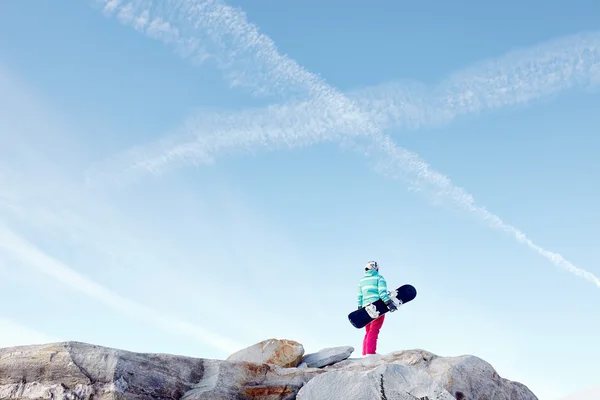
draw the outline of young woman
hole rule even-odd
[[[359,283],[358,294],[358,308],[365,306],[381,298],[390,309],[391,312],[396,311],[397,308],[390,298],[388,293],[386,280],[379,272],[378,262],[370,261],[365,265],[365,272]],[[363,343],[362,355],[376,354],[377,340],[384,321],[385,313],[370,323],[365,327],[366,331]]]

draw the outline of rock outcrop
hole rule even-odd
[[[305,355],[301,364],[297,367],[301,368],[305,367],[314,368],[321,368],[345,360],[354,352],[354,348],[350,346],[341,346],[339,347],[335,347],[322,349],[315,353]]]
[[[298,342],[290,340],[268,339],[234,353],[227,358],[227,361],[244,361],[256,363],[263,363],[275,365],[283,367],[297,367],[304,354],[304,347]]]
[[[139,353],[76,342],[70,342],[16,347],[0,349],[0,399],[29,400],[53,399],[88,400],[137,400],[148,399],[223,400],[333,400],[337,399],[430,400],[537,400],[536,396],[523,385],[500,377],[488,363],[474,356],[440,357],[422,350],[409,350],[356,359],[348,358],[353,350],[350,346],[330,348],[306,355],[301,345],[295,341],[272,340],[262,342],[236,353],[227,360],[206,359],[164,354]],[[271,349],[284,345],[286,357],[265,357],[266,353],[256,351],[267,343]]]
[[[315,377],[299,391],[298,400],[323,398],[334,400],[338,399],[363,398],[387,399],[470,400],[480,399],[493,400],[532,400],[537,398],[525,385],[500,377],[491,365],[480,358],[470,355],[455,357],[440,357],[423,350],[407,350],[394,352],[386,355],[377,355],[357,360],[347,360],[323,368],[327,373],[323,376]]]

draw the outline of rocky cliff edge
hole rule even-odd
[[[184,399],[189,400],[336,400],[340,399],[423,400],[537,400],[536,396],[523,384],[500,377],[490,364],[474,356],[442,357],[420,349],[396,351],[388,354],[356,358],[349,358],[355,349],[349,346],[327,348],[315,353],[305,354],[303,345],[292,340],[268,339],[232,354],[225,360],[206,359],[164,354],[139,353],[78,342],[67,342],[13,347],[0,349],[0,399],[37,400],[43,399],[100,400]]]

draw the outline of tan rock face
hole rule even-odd
[[[116,398],[151,398],[178,399],[203,377],[203,359],[156,354],[141,354],[74,342],[45,345],[28,346],[0,349],[0,399],[45,399],[112,400]]]
[[[409,399],[428,397],[429,399],[448,400],[486,399],[491,400],[537,400],[536,396],[524,385],[501,377],[488,362],[471,355],[452,357],[441,357],[423,350],[406,350],[355,360],[346,360],[324,368],[328,373],[314,379],[301,389],[297,399],[326,398],[330,400],[353,398],[360,398],[376,391],[386,391],[388,398]]]
[[[0,349],[0,399],[15,400],[231,400],[312,400],[380,399],[413,400],[418,399],[441,400],[537,400],[536,396],[523,384],[500,377],[490,364],[474,356],[440,357],[423,350],[409,350],[362,358],[348,358],[349,347],[330,348],[308,355],[300,367],[284,367],[276,364],[293,365],[298,363],[304,351],[299,342],[271,339],[259,343],[233,355],[230,360],[203,359],[163,354],[138,353],[75,342],[71,342]],[[247,358],[262,361],[252,362],[232,358]],[[328,365],[312,369],[309,365]]]
[[[225,361],[205,360],[205,368],[203,378],[187,392],[182,400],[229,400],[233,399],[246,400],[294,400],[302,386],[315,376],[323,372],[322,370],[310,369],[282,368],[274,365],[264,364],[256,364],[243,361]]]
[[[255,344],[230,355],[226,361],[243,361],[255,363],[262,363],[275,365],[286,368],[297,367],[300,363],[304,354],[304,349],[301,344],[293,340],[277,339],[268,339]]]
[[[177,400],[181,399],[192,400],[291,400],[295,398],[299,389],[308,381],[323,371],[314,369],[289,369],[266,364],[203,359],[163,354],[152,354],[138,353],[73,342],[46,345],[24,346],[0,349],[0,399],[23,400],[135,400],[150,399]]]

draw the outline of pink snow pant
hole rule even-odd
[[[377,342],[380,330],[382,326],[384,321],[385,316],[384,314],[370,323],[365,327],[366,331],[365,336],[363,342],[363,348],[362,353],[363,355],[376,353]]]

